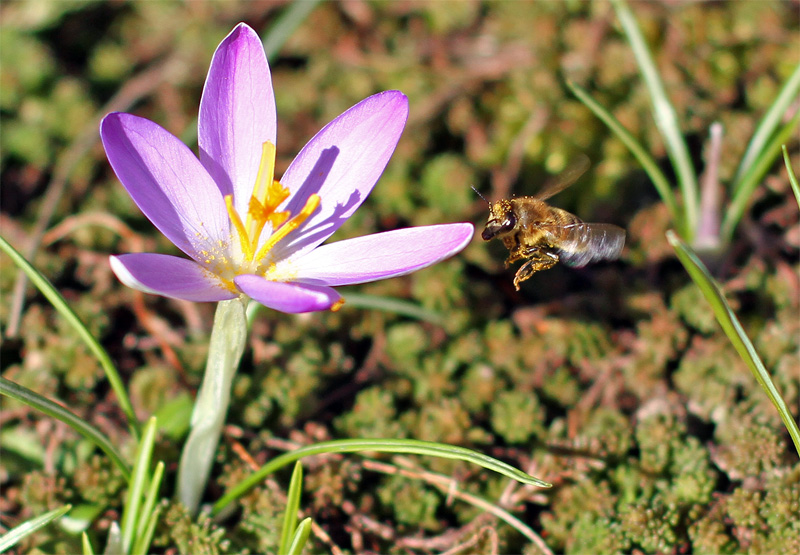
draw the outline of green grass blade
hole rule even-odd
[[[346,302],[345,307],[352,308],[361,308],[395,313],[400,315],[441,326],[445,326],[446,320],[442,314],[431,310],[426,309],[413,302],[387,297],[357,293],[342,292]]]
[[[733,195],[735,196],[741,185],[742,180],[761,153],[783,118],[791,103],[795,101],[800,91],[800,63],[789,78],[779,94],[758,125],[745,152],[733,181]]]
[[[81,535],[82,555],[95,555],[94,551],[87,533],[82,531]]]
[[[303,476],[302,464],[297,461],[293,471],[287,495],[287,502],[280,540],[278,553],[282,555],[288,552],[297,524],[297,514],[299,507],[302,490]]]
[[[567,80],[567,85],[577,98],[587,106],[628,148],[648,175],[667,209],[671,219],[676,227],[684,232],[685,223],[679,209],[677,201],[670,183],[654,159],[637,139],[621,124],[617,118],[591,97],[585,89]]]
[[[37,270],[15,249],[4,239],[0,236],[0,247],[25,273],[31,281],[57,310],[77,332],[80,337],[95,356],[103,369],[107,378],[119,401],[121,408],[126,416],[130,431],[134,438],[138,438],[138,429],[136,417],[121,378],[108,354],[82,322],[60,294],[47,279]]]
[[[149,545],[149,539],[146,545],[141,545],[146,534],[146,530],[149,526],[150,519],[158,500],[158,495],[165,468],[165,464],[159,460],[156,466],[152,476],[141,512],[142,517],[140,518],[139,523],[135,537],[136,538],[134,548],[131,552],[146,551]]]
[[[78,433],[90,441],[107,454],[121,472],[126,480],[130,480],[130,470],[127,465],[111,443],[101,432],[79,417],[64,407],[22,386],[0,376],[0,394],[13,398],[33,408],[65,423]]]
[[[149,516],[145,522],[145,527],[137,537],[136,541],[130,555],[145,555],[149,552],[149,548],[157,525],[161,510],[159,505]]]
[[[211,514],[216,515],[230,503],[246,493],[251,488],[261,482],[269,475],[281,468],[305,457],[327,453],[340,453],[375,452],[413,454],[460,460],[473,463],[523,483],[549,489],[550,484],[527,474],[506,463],[475,451],[461,447],[438,443],[407,439],[347,439],[317,443],[278,456],[236,485],[214,504]]]
[[[10,530],[0,538],[0,553],[11,548],[22,539],[39,529],[56,520],[65,514],[71,509],[71,505],[65,505],[61,507],[29,520],[21,524]]]
[[[677,176],[682,195],[685,216],[686,238],[692,243],[698,226],[699,203],[698,182],[691,160],[688,148],[680,129],[675,111],[669,99],[645,40],[631,11],[623,0],[611,0],[623,29],[632,49],[643,78],[648,89],[653,108],[654,119],[663,139]]]
[[[798,111],[787,124],[783,126],[777,134],[770,140],[754,163],[750,167],[747,173],[742,179],[731,200],[722,222],[721,233],[723,240],[729,242],[736,228],[750,202],[753,193],[764,176],[769,170],[778,156],[782,145],[792,138],[800,119],[800,111]]]
[[[304,548],[310,534],[312,519],[310,518],[305,518],[298,526],[286,555],[301,555],[303,548]]]
[[[800,455],[800,432],[796,423],[770,377],[754,347],[728,303],[719,287],[710,275],[707,269],[692,250],[678,238],[674,232],[667,231],[667,239],[675,250],[678,257],[692,279],[700,288],[704,296],[711,306],[718,321],[741,358],[746,362],[754,376],[778,411],[782,420],[790,435],[797,451]]]
[[[783,155],[784,160],[791,186],[795,196],[799,209],[800,207],[800,185],[794,172],[790,161],[788,151],[785,145],[782,145],[782,149]]]
[[[150,464],[156,433],[156,425],[157,421],[155,417],[151,417],[145,425],[139,446],[133,470],[133,476],[128,488],[121,520],[122,553],[130,553],[130,549],[133,544],[133,540],[140,518],[147,518],[139,511],[144,495],[144,490],[148,481]]]
[[[285,42],[291,35],[316,7],[320,2],[320,0],[296,0],[290,4],[274,22],[263,40],[263,44],[268,60],[273,61]]]

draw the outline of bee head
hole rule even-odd
[[[516,227],[517,220],[513,210],[511,202],[507,200],[500,200],[490,205],[490,214],[486,225],[481,235],[483,239],[487,241],[493,238],[502,236],[512,231]]]

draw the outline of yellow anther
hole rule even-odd
[[[262,206],[267,207],[269,195],[273,187],[275,163],[276,148],[273,143],[267,141],[262,144],[262,154],[252,195],[258,202]],[[248,210],[248,218],[247,222],[249,227],[252,222],[251,218],[251,214]]]
[[[225,196],[226,207],[229,217],[235,228],[239,236],[241,247],[246,258],[249,262],[253,260],[253,248],[245,227],[239,215],[236,211],[233,205],[233,198],[230,194]]]
[[[256,260],[262,260],[271,249],[281,240],[292,231],[298,228],[319,206],[321,200],[318,194],[312,194],[301,211],[286,222],[276,230],[259,250],[255,257]]]
[[[334,302],[330,308],[331,313],[332,312],[336,312],[340,310],[345,303],[345,299],[342,297],[340,298]]]

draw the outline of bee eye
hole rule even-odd
[[[509,231],[513,229],[516,224],[516,218],[512,213],[503,221],[500,227],[504,231]]]

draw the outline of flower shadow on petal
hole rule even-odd
[[[212,158],[210,154],[201,147],[198,146],[199,153],[203,164],[216,183],[223,197],[234,194],[234,188],[230,177],[220,163]]]

